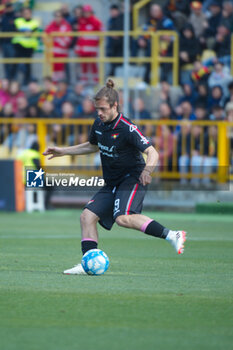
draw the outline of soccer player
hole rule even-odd
[[[146,216],[141,214],[144,197],[146,192],[147,186],[151,181],[151,174],[158,161],[159,156],[157,152],[150,142],[131,121],[119,112],[119,98],[118,93],[114,88],[114,82],[109,78],[105,87],[101,88],[94,98],[95,106],[98,116],[93,124],[88,141],[79,145],[61,148],[57,147],[50,147],[42,154],[50,156],[49,159],[66,155],[81,155],[100,151],[102,165],[103,175],[106,185],[96,193],[92,199],[87,203],[80,217],[82,236],[81,247],[84,255],[88,250],[97,248],[98,240],[97,222],[99,222],[105,229],[110,230],[115,221],[119,226],[140,230],[146,234],[166,240],[172,244],[178,254],[183,254],[186,232],[170,230],[154,220]],[[81,264],[77,264],[72,268],[64,271],[64,274],[85,274]],[[147,158],[145,163],[142,153],[146,154]]]

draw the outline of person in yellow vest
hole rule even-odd
[[[28,8],[24,8],[22,12],[22,17],[17,18],[14,22],[15,26],[17,32],[23,33],[23,36],[15,36],[12,40],[13,45],[14,43],[15,49],[15,57],[20,58],[32,58],[33,52],[37,49],[38,45],[38,38],[27,34],[37,31],[39,27],[39,22],[35,19],[32,18],[32,11]],[[24,79],[22,84],[27,85],[31,79],[31,63],[25,63],[20,66],[23,67]],[[18,64],[16,69],[17,73],[19,72],[20,64]]]
[[[22,161],[23,167],[23,175],[22,173],[23,178],[23,182],[26,187],[26,174],[25,170],[28,169],[35,170],[39,170],[41,167],[39,145],[37,141],[36,141],[34,142],[33,142],[30,148],[25,150],[21,152],[17,158],[17,159]],[[51,209],[52,207],[50,202],[51,196],[54,190],[53,186],[49,186],[51,187],[46,187],[44,188],[45,194],[44,202],[46,210],[47,209]]]
[[[17,158],[18,159],[22,161],[23,165],[23,181],[25,185],[26,183],[25,168],[35,170],[39,170],[41,165],[40,162],[40,156],[39,149],[39,145],[37,141],[36,141],[34,142],[33,142],[30,148],[25,150],[21,152]]]

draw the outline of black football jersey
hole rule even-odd
[[[127,176],[134,176],[138,179],[145,165],[144,159],[141,153],[142,152],[151,145],[150,141],[144,136],[135,124],[121,114],[119,114],[116,119],[109,123],[103,123],[98,116],[93,125],[90,133],[89,142],[92,144],[98,145],[100,151],[103,173],[103,178],[108,185],[116,186],[118,184]]]

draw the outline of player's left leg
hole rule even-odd
[[[151,236],[167,240],[173,245],[177,252],[179,254],[183,253],[186,233],[183,231],[176,231],[170,230],[162,225],[156,221],[146,216],[141,214],[143,202],[146,191],[146,187],[136,182],[132,179],[128,178],[124,183],[125,184],[120,185],[116,193],[114,205],[114,218],[117,224],[124,227],[139,230]]]
[[[97,249],[98,245],[98,237],[97,224],[98,222],[106,229],[110,230],[114,222],[112,215],[113,208],[114,196],[113,188],[108,186],[104,186],[101,190],[97,192],[94,196],[86,205],[80,217],[81,229],[82,234],[81,247],[83,254],[92,249]],[[64,271],[64,274],[73,275],[82,275],[87,273],[83,269],[81,264],[78,264],[70,269]]]

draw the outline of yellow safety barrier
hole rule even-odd
[[[140,9],[146,5],[150,2],[152,1],[150,0],[143,0],[139,1],[133,5],[133,27],[134,31],[141,29],[139,27],[139,13]]]
[[[124,36],[124,31],[105,31],[103,32],[65,32],[67,33],[54,32],[49,34],[36,32],[27,34],[29,36],[42,37],[45,47],[44,51],[41,55],[41,57],[25,58],[4,58],[0,57],[0,63],[8,64],[21,63],[39,63],[43,64],[43,76],[52,75],[53,65],[55,63],[90,63],[94,62],[99,64],[99,79],[100,85],[104,84],[106,73],[104,63],[123,63],[123,57],[107,57],[105,54],[105,38],[113,36]],[[129,63],[143,64],[147,63],[151,64],[151,85],[156,86],[160,80],[158,79],[159,73],[159,67],[161,63],[173,63],[173,85],[178,85],[178,36],[176,32],[172,31],[144,32],[146,31],[130,31],[129,34],[132,37],[149,36],[151,39],[151,44],[152,48],[150,57],[129,57]],[[52,49],[53,47],[53,38],[59,36],[59,37],[66,36],[76,37],[83,36],[92,36],[94,35],[100,37],[99,53],[98,57],[82,57],[54,58]],[[164,34],[174,38],[173,45],[173,57],[162,57],[159,53],[159,45],[160,39]],[[0,33],[0,38],[12,37],[17,36],[22,36],[22,33]]]
[[[90,63],[94,62],[99,63],[99,69],[100,85],[103,85],[105,80],[105,70],[104,63],[123,63],[123,57],[109,57],[105,56],[105,38],[113,36],[124,36],[124,31],[106,31],[104,32],[80,32],[58,33],[54,32],[49,34],[37,32],[35,33],[28,33],[27,36],[34,36],[43,38],[45,49],[41,56],[42,57],[24,58],[6,58],[0,57],[0,63],[4,64],[31,63],[39,63],[43,64],[43,75],[46,76],[52,74],[53,63]],[[173,31],[160,31],[154,32],[137,30],[135,31],[130,31],[129,35],[133,37],[146,36],[144,35],[151,37],[151,57],[130,57],[128,62],[140,64],[151,63],[151,85],[156,86],[159,81],[158,77],[159,68],[161,63],[171,63],[173,66],[172,72],[173,76],[173,85],[178,85],[179,67],[179,37],[177,32]],[[88,36],[93,35],[100,37],[99,55],[98,57],[86,58],[75,57],[63,58],[54,58],[52,53],[53,37],[60,36],[70,36],[74,37],[83,36]],[[173,37],[173,55],[170,57],[164,57],[159,54],[159,49],[161,37],[166,35]],[[22,36],[22,34],[13,32],[9,33],[2,33],[0,35],[0,39],[3,38],[18,36]],[[231,73],[233,76],[233,33],[231,39]]]
[[[229,168],[233,158],[233,151],[230,147],[233,127],[233,123],[226,122],[198,121],[185,121],[139,120],[137,123],[146,135],[151,138],[152,142],[160,154],[160,163],[154,175],[167,179],[180,179],[185,178],[190,179],[207,177],[221,183],[227,182],[229,178],[233,181],[233,174],[229,175]],[[58,119],[28,119],[6,118],[0,118],[0,139],[2,143],[0,146],[0,158],[16,157],[17,150],[10,137],[15,136],[22,130],[27,130],[27,125],[34,125],[34,133],[36,133],[39,141],[41,154],[48,146],[55,145],[62,146],[81,143],[87,141],[90,130],[93,120],[75,119],[66,120]],[[191,136],[191,150],[189,155],[189,163],[195,151],[195,144],[194,135],[196,131],[195,127],[199,127],[199,154],[203,160],[207,157],[214,157],[215,151],[218,165],[216,172],[212,171],[207,174],[200,172],[195,174],[190,169],[185,173],[181,173],[178,168],[180,156],[186,155],[187,138],[186,136],[186,127]],[[216,133],[217,137],[213,149],[213,135],[208,140],[208,155],[204,154],[205,135],[208,127],[213,127],[217,128]],[[82,157],[78,157],[79,164],[86,165],[93,165],[93,156],[89,155],[82,162]],[[48,164],[45,157],[41,156],[41,161],[42,165]],[[70,164],[70,160],[65,162],[62,157],[62,165]],[[11,142],[11,149],[8,148]],[[77,163],[77,158],[73,157]],[[71,156],[67,158],[72,160]],[[182,135],[179,140],[179,135]]]

